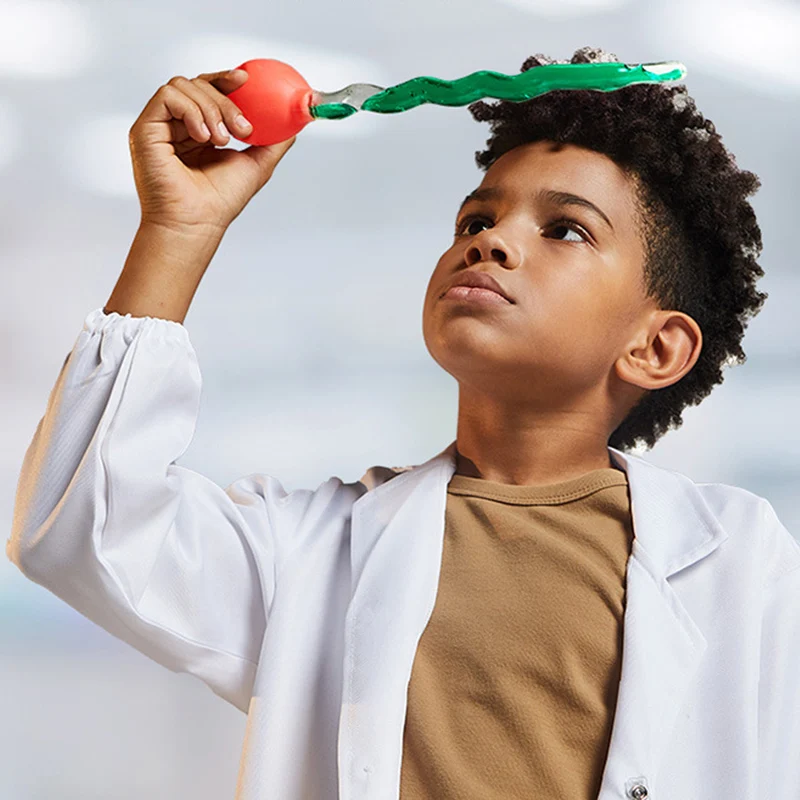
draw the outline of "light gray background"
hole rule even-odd
[[[315,88],[330,91],[359,80],[386,86],[422,74],[454,78],[480,68],[516,73],[525,57],[539,51],[564,59],[581,45],[601,46],[630,63],[676,59],[688,64],[688,88],[743,166],[761,175],[763,187],[753,200],[765,237],[763,289],[771,296],[745,338],[748,364],[728,370],[725,382],[644,457],[701,481],[737,484],[768,498],[794,536],[800,529],[800,509],[794,501],[800,476],[800,427],[796,423],[800,358],[797,330],[797,205],[800,78],[792,55],[800,38],[800,5],[789,0],[632,2],[621,0],[380,0],[242,2],[230,7],[206,1],[58,2],[0,2],[0,299],[0,517],[9,532],[19,468],[57,374],[89,311],[107,302],[140,219],[128,155],[127,131],[152,94],[172,77],[229,68],[256,56],[280,58],[294,65]],[[457,386],[429,357],[421,337],[421,305],[430,272],[449,241],[458,203],[483,177],[472,160],[489,133],[462,108],[422,107],[396,116],[362,114],[340,122],[317,121],[304,130],[268,185],[233,224],[200,287],[185,323],[204,375],[201,411],[193,444],[180,462],[223,485],[253,471],[278,476],[286,488],[313,487],[333,474],[354,481],[372,464],[420,464],[455,437]],[[130,798],[218,800],[233,795],[246,717],[191,677],[171,673],[108,635],[0,559],[0,799]]]

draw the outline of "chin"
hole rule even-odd
[[[484,376],[491,371],[493,362],[488,352],[483,348],[477,346],[469,347],[463,345],[432,349],[428,348],[428,351],[435,362],[446,372],[458,381],[465,380],[471,383],[470,377]]]

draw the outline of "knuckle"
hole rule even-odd
[[[200,76],[192,80],[192,82],[204,95],[215,98],[217,97],[218,91],[210,81],[201,76]]]
[[[205,119],[215,127],[220,120],[220,116],[216,107],[213,103],[204,102],[199,104]]]
[[[166,84],[161,86],[155,96],[167,97],[171,97],[177,94],[180,94],[179,90],[173,85],[169,84]]]
[[[203,111],[206,118],[213,126],[215,129],[220,122],[224,122],[224,117],[218,104],[210,99],[203,102]]]
[[[217,115],[217,108],[214,100],[203,87],[203,82],[196,79],[187,82],[189,89],[188,94],[207,119],[214,120]]]
[[[166,84],[169,85],[175,86],[182,83],[187,82],[187,80],[183,75],[178,75],[172,77]]]

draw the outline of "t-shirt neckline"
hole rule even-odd
[[[608,487],[627,485],[627,476],[624,470],[610,467],[596,469],[567,480],[545,485],[517,485],[487,480],[455,473],[448,484],[448,494],[477,497],[521,505],[553,505],[580,499]]]

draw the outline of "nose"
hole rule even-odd
[[[494,261],[508,268],[513,268],[516,262],[516,256],[513,250],[498,232],[496,228],[488,228],[474,236],[465,253],[465,260],[468,266],[483,261]]]

